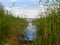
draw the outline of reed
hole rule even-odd
[[[0,45],[6,45],[4,44],[8,43],[12,45],[17,45],[19,40],[18,39],[20,34],[22,34],[24,30],[27,25],[27,21],[25,19],[17,17],[15,17],[10,13],[6,12],[8,13],[5,13],[4,8],[1,4],[0,7]]]
[[[56,12],[57,10],[57,14],[55,11],[56,10],[52,10],[50,14],[47,15],[46,13],[46,17],[39,18],[35,20],[33,20],[33,25],[34,23],[37,27],[38,33],[38,40],[35,42],[40,42],[36,45],[60,45],[59,41],[60,43],[59,39],[60,41],[60,8],[57,8]]]

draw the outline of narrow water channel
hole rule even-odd
[[[25,30],[25,40],[31,41],[35,40],[37,36],[36,33],[36,26],[32,24],[32,19],[28,19],[30,20],[26,20],[28,21],[28,25]]]

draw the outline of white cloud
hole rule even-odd
[[[16,7],[14,11],[13,9],[13,14],[14,12],[17,16],[22,17],[23,17],[26,18],[24,17],[29,18],[35,18],[38,14],[39,11],[36,9],[16,9]]]
[[[7,9],[15,15],[13,16],[17,16],[25,18],[33,18],[40,17],[38,15],[45,12],[45,7],[41,6],[31,9],[25,9],[18,7],[12,8],[14,9],[9,8],[5,8]]]

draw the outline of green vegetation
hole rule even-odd
[[[6,43],[10,43],[12,45],[17,45],[18,39],[19,37],[18,36],[21,32],[22,34],[24,30],[27,25],[27,23],[25,19],[17,17],[15,17],[11,14],[7,13],[9,12],[5,13],[4,8],[0,3],[0,45],[5,45]]]
[[[47,13],[45,17],[42,17],[38,19],[34,20],[33,19],[33,24],[35,24],[38,30],[38,41],[37,39],[38,44],[36,45],[60,45],[60,6],[59,9],[58,7],[56,11],[55,9],[51,11],[51,13],[47,15]],[[57,14],[56,12],[57,10]]]
[[[60,7],[55,10],[51,10],[51,14],[50,11],[47,15],[47,12],[45,17],[42,17],[35,20],[34,19],[32,23],[35,25],[36,25],[37,29],[37,34],[38,32],[37,36],[38,34],[37,40],[36,40],[31,44],[34,45],[60,45]],[[7,11],[5,14],[4,8],[0,3],[0,45],[4,45],[8,44],[9,45],[19,45],[19,43],[20,43],[18,39],[21,33],[22,35],[24,31],[24,30],[27,25],[27,23],[25,19],[17,17],[14,17],[10,12],[10,15]],[[29,42],[27,45],[31,45]]]

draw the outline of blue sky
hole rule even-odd
[[[37,6],[39,2],[39,0],[2,0],[4,1],[0,0],[5,7],[11,7],[12,6],[12,2],[16,1],[15,2],[15,7],[27,8],[31,8]],[[44,5],[47,0],[42,0],[41,3],[41,5]],[[50,0],[49,4],[53,3],[52,2],[52,0]]]
[[[37,6],[39,4],[39,0],[0,0],[5,7],[11,7],[13,2],[15,1],[15,7],[27,8],[31,8]],[[40,5],[44,5],[45,4],[47,0],[42,0],[40,4]],[[53,3],[52,0],[50,0],[49,4],[52,4]]]
[[[40,0],[15,0],[15,7],[27,8],[30,8],[35,6],[38,5],[38,1]],[[14,1],[8,0],[4,0],[0,2],[2,2],[2,3],[5,7],[9,7],[12,6],[12,2]]]

